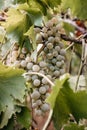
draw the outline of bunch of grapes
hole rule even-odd
[[[64,74],[65,70],[64,67],[65,69],[64,63],[65,65],[65,56],[66,52],[64,48],[64,46],[60,39],[60,35],[59,33],[61,26],[58,22],[57,18],[54,17],[45,24],[41,29],[37,27],[36,29],[35,27],[36,37],[36,42],[39,44],[43,44],[44,47],[40,54],[36,63],[32,61],[31,57],[26,48],[23,47],[21,51],[20,52],[22,53],[19,53],[19,49],[18,45],[15,45],[12,51],[8,56],[6,62],[7,65],[13,65],[13,66],[25,69],[28,72],[32,72],[44,74],[46,76],[53,82],[63,74]],[[41,75],[33,74],[24,75],[27,82],[31,83],[32,89],[31,95],[32,103],[32,107],[37,115],[42,115],[46,112],[49,111],[50,107],[45,101],[46,99],[49,95],[51,90],[51,86],[45,78],[40,76]]]

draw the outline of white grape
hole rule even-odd
[[[37,103],[32,103],[32,108],[36,108],[38,106]]]
[[[27,64],[25,60],[22,60],[20,64],[21,66],[21,67],[25,68]]]
[[[53,50],[53,56],[57,57],[58,56],[58,52],[55,50]]]
[[[41,116],[43,113],[41,110],[37,109],[36,108],[35,113],[37,116]]]
[[[25,58],[26,62],[30,62],[31,60],[32,59],[28,56]]]
[[[53,58],[52,61],[53,65],[54,64],[57,62],[56,58]]]
[[[39,65],[33,65],[32,69],[34,72],[38,72],[40,69]]]
[[[39,99],[40,95],[40,93],[36,90],[34,90],[34,91],[31,96],[33,100],[34,99],[36,100]]]
[[[60,46],[55,46],[55,50],[59,52],[60,50]]]
[[[46,91],[48,91],[50,87],[49,85],[44,85],[43,87],[47,88],[46,89]]]
[[[40,86],[39,91],[41,94],[45,94],[46,92],[46,88],[45,87],[41,87]]]
[[[61,49],[60,52],[60,54],[64,56],[66,53],[65,49]]]
[[[40,33],[41,29],[37,27],[35,28],[34,29],[35,33]]]
[[[52,49],[53,47],[53,43],[48,43],[47,46],[48,49]]]
[[[51,36],[48,38],[48,42],[53,44],[51,45],[53,45],[54,41],[54,37]]]
[[[56,77],[60,76],[60,72],[57,70],[56,69],[53,73],[55,77],[56,75]]]
[[[60,39],[57,35],[55,38],[55,42],[57,43],[61,40]]]
[[[44,61],[40,61],[39,65],[41,66],[39,67],[46,67],[46,62]]]
[[[53,54],[52,53],[48,53],[47,56],[48,59],[52,59],[53,58]]]
[[[30,61],[27,65],[27,69],[32,69],[33,63],[31,62]]]
[[[31,79],[32,77],[32,81],[35,81],[33,80],[38,79],[38,76],[37,75],[32,75]]]
[[[42,83],[44,84],[48,84],[48,81],[44,78],[42,78]]]
[[[42,103],[42,102],[39,98],[37,101],[36,99],[36,103],[39,107]]]
[[[63,66],[62,65],[62,64],[59,60],[57,63],[56,61],[56,66],[59,67]]]
[[[28,53],[27,52],[27,49],[23,47],[21,52],[24,54]]]
[[[45,103],[43,105],[42,103],[41,109],[42,111],[47,112],[50,108],[49,104]]]
[[[37,87],[40,85],[40,80],[39,79],[35,79],[33,82],[33,85]]]
[[[54,71],[55,67],[51,65],[50,67],[49,67],[51,71]]]

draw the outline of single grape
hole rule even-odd
[[[51,71],[54,71],[55,67],[51,65],[50,67],[49,67]]]
[[[52,59],[53,58],[53,54],[49,53],[48,52],[47,57],[48,59]]]
[[[63,57],[66,53],[65,49],[61,49],[60,51],[60,55],[63,55]]]
[[[57,61],[56,64],[57,67],[61,67],[62,65],[63,64],[59,61]]]
[[[28,55],[25,59],[27,63],[31,61],[31,59]]]
[[[51,20],[46,23],[46,27],[49,28],[53,27],[53,22]]]
[[[34,99],[36,100],[39,99],[40,95],[40,93],[36,90],[34,90],[34,91],[31,96],[33,100]]]
[[[21,66],[21,67],[25,68],[27,64],[25,60],[22,60],[20,64]]]
[[[40,33],[41,29],[37,27],[35,28],[34,29],[35,33]]]
[[[60,55],[59,55],[56,57],[58,61],[64,60],[64,56]]]
[[[30,61],[27,65],[27,69],[31,70],[33,66],[33,63],[31,62]]]
[[[42,30],[42,32],[47,33],[48,29],[45,27],[43,27]]]
[[[50,36],[49,38],[48,36],[48,41],[50,44],[51,42],[53,46],[54,41],[54,37]]]
[[[56,70],[53,72],[53,75],[57,77],[60,76],[60,71]]]
[[[32,81],[35,81],[33,80],[38,79],[38,76],[37,75],[32,75],[31,79],[32,77]]]
[[[56,57],[58,56],[58,52],[55,50],[53,50],[53,56]]]
[[[36,37],[36,42],[37,44],[42,42],[42,38],[41,34],[37,34]]]
[[[43,67],[41,68],[46,67],[46,62],[44,61],[40,61],[39,65],[41,66],[39,67]]]
[[[39,98],[37,101],[36,99],[36,103],[39,107],[42,103],[42,102]]]
[[[48,81],[44,78],[42,78],[42,83],[44,84],[48,84]]]
[[[53,47],[53,43],[48,43],[47,46],[48,49],[52,49]]]
[[[58,43],[58,44],[61,48],[61,50],[64,46],[64,44],[62,43]]]
[[[50,108],[49,104],[45,103],[43,105],[42,103],[41,109],[42,111],[47,112]]]
[[[57,60],[56,58],[53,58],[52,61],[53,64],[56,64]]]
[[[46,92],[46,88],[45,87],[41,87],[40,86],[39,91],[41,94],[45,94]]]
[[[45,97],[48,98],[46,97],[50,96],[50,93],[46,93]]]
[[[34,72],[38,72],[40,69],[39,65],[33,65],[32,69]]]
[[[23,47],[21,52],[24,54],[26,54],[27,53],[27,49],[24,47]]]
[[[32,103],[32,108],[37,108],[38,104],[37,106],[37,103]]]
[[[39,116],[43,115],[43,114],[42,110],[36,109],[35,112],[36,115]]]
[[[39,79],[35,79],[33,82],[33,85],[37,87],[40,85],[40,80]]]
[[[41,33],[42,38],[47,39],[48,38],[48,34],[46,33],[41,32],[40,35]]]
[[[53,35],[53,34],[52,30],[48,30],[47,33],[49,37]]]
[[[55,50],[59,52],[60,50],[60,46],[55,46]]]
[[[25,59],[25,56],[22,52],[19,56],[20,59]]]

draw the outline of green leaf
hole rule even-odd
[[[31,113],[28,108],[22,108],[22,110],[17,116],[18,123],[22,125],[23,129],[24,128],[30,129],[29,128],[31,124]]]
[[[52,108],[52,110],[55,106],[56,99],[59,94],[60,91],[64,83],[69,77],[69,75],[67,74],[63,76],[66,77],[62,80],[56,80],[55,85],[52,90],[51,94],[47,99],[46,101],[49,102]]]
[[[80,0],[75,0],[73,3],[73,0],[68,0],[70,1],[64,0],[62,0],[62,8],[63,10],[69,8],[70,8],[74,16],[78,16],[77,17],[84,20],[85,19],[87,19],[87,13],[86,9],[87,5],[87,1],[85,0],[84,1]]]
[[[85,129],[84,126],[80,126],[74,123],[71,123],[67,125],[64,127],[64,130],[84,130]]]
[[[67,23],[64,23],[64,28],[66,32],[66,33],[70,35],[70,33],[75,31],[75,28],[71,25]]]
[[[31,25],[31,22],[28,15],[26,13],[22,12],[19,11],[19,10],[12,8],[11,7],[7,13],[8,17],[7,16],[6,22],[3,22],[2,25],[3,26],[6,28],[6,32],[7,32],[9,36],[7,37],[14,39],[15,37],[16,41],[17,42],[18,42],[22,43],[24,39],[24,38],[23,34],[28,30]]]
[[[69,115],[72,114],[77,122],[80,120],[78,119],[87,118],[87,92],[85,90],[83,91],[74,92],[70,87],[70,83],[69,85],[68,80],[64,79],[62,80],[57,82],[56,86],[54,86],[53,90],[49,98],[49,100],[48,100],[51,105],[51,106],[53,109],[53,119],[55,127],[58,130],[60,130],[63,125],[66,124],[69,119]],[[57,88],[61,88],[60,90]]]
[[[1,119],[0,128],[4,128],[2,127],[5,126],[10,118],[11,118],[12,114],[16,112],[15,111],[21,112],[20,111],[20,110],[15,101],[17,100],[22,103],[24,102],[25,89],[26,89],[24,84],[25,82],[24,78],[21,76],[24,71],[20,69],[17,69],[16,67],[16,69],[8,67],[4,65],[0,64],[0,110],[1,116],[0,114],[1,118],[0,116]]]
[[[32,42],[32,45],[35,50],[36,46],[36,39],[34,30],[34,26],[33,24],[30,28],[24,35],[29,37]]]
[[[49,7],[54,8],[54,7],[58,7],[59,4],[60,6],[61,0],[45,0],[49,6]]]

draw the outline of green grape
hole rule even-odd
[[[53,47],[53,43],[48,43],[47,46],[48,49],[52,49]]]
[[[54,43],[54,37],[50,36],[49,38],[48,36],[48,41],[49,43]],[[53,45],[54,44],[52,44],[52,45]]]
[[[39,65],[41,66],[39,67],[43,67],[42,68],[47,66],[46,62],[44,61],[40,61]]]
[[[56,58],[53,58],[52,61],[53,64],[56,64],[57,60]]]
[[[60,55],[63,55],[63,57],[66,53],[65,49],[61,49],[60,51]]]
[[[65,69],[60,69],[60,73],[62,76],[65,72]]]
[[[22,60],[20,64],[21,66],[21,67],[25,68],[27,64],[25,60]]]
[[[53,50],[53,56],[57,57],[58,56],[58,52],[55,50]]]
[[[40,93],[36,90],[35,89],[31,96],[33,100],[34,99],[35,100],[39,99],[40,95]]]
[[[63,64],[59,61],[57,61],[56,64],[57,67],[61,67],[62,65]]]
[[[42,78],[42,83],[44,84],[48,84],[48,81],[44,78]]]
[[[51,65],[50,67],[49,67],[51,71],[54,71],[55,69],[55,67]]]
[[[56,70],[53,72],[53,74],[54,76],[59,77],[60,75],[60,71]]]
[[[41,29],[37,27],[35,28],[34,29],[35,33],[40,33]]]
[[[47,112],[50,108],[49,104],[45,103],[43,105],[42,103],[41,109],[43,112]]]
[[[59,52],[60,50],[60,46],[55,46],[55,50]]]
[[[42,105],[42,102],[39,98],[37,101],[36,99],[36,103],[38,106]]]
[[[41,87],[40,86],[39,91],[41,94],[45,94],[46,92],[46,88],[45,87]]]
[[[48,52],[47,57],[48,59],[52,59],[53,58],[53,54],[49,53]]]
[[[32,69],[33,65],[32,61],[31,63],[30,61],[27,65],[27,69],[30,70]]]
[[[42,110],[36,109],[35,112],[36,115],[39,116],[43,115],[43,114]]]
[[[40,69],[39,65],[33,65],[32,69],[34,72],[38,72]]]
[[[39,79],[35,79],[33,82],[33,85],[37,87],[40,85],[40,80]]]
[[[32,81],[35,81],[33,80],[38,79],[38,76],[37,75],[32,75],[31,79],[32,77]]]

